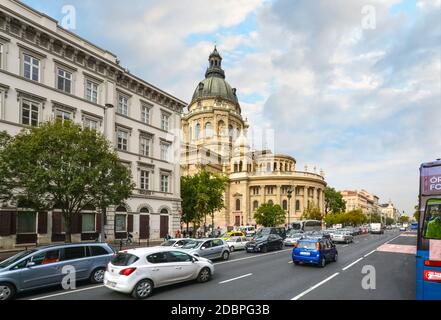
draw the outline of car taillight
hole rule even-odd
[[[316,243],[316,250],[320,250],[320,243]]]
[[[425,266],[436,267],[441,267],[441,261],[425,260],[424,263]]]
[[[430,270],[424,270],[424,281],[441,282],[441,272]]]
[[[136,269],[137,268],[128,268],[121,270],[119,273],[120,275],[127,276],[131,275]]]

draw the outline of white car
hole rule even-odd
[[[167,247],[149,247],[122,251],[115,255],[107,266],[104,278],[104,285],[109,289],[123,293],[129,294],[138,299],[145,299],[152,293],[153,289],[181,282],[185,282],[191,280],[196,280],[201,283],[210,280],[214,273],[214,266],[210,260],[200,257],[196,257],[185,252],[179,249]]]
[[[167,247],[171,247],[180,248],[187,243],[193,240],[189,238],[183,238],[179,239],[179,238],[177,239],[170,239],[162,243],[160,246]]]
[[[236,250],[245,250],[245,247],[248,242],[247,238],[245,237],[240,237],[236,236],[229,238],[226,242],[227,244],[230,249],[230,252],[232,252]]]
[[[283,242],[285,246],[296,246],[297,242],[304,236],[303,231],[299,230],[291,230],[287,233],[286,237]]]

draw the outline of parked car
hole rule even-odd
[[[334,262],[338,260],[338,253],[337,249],[335,245],[330,239],[324,238],[305,238],[298,241],[296,248],[293,249],[292,254],[292,260],[295,265],[304,264],[311,264],[318,265],[325,268],[326,262],[334,261]]]
[[[333,242],[339,243],[343,242],[344,243],[348,243],[353,242],[353,236],[351,232],[350,231],[342,230],[334,233],[333,234],[331,238]]]
[[[185,239],[170,239],[162,243],[160,246],[167,247],[173,247],[180,248],[187,243],[193,239],[187,238],[183,238]]]
[[[42,246],[26,251],[21,252],[7,259],[0,263],[0,300],[6,300],[13,299],[16,294],[30,290],[59,285],[61,284],[64,275],[62,272],[64,266],[73,266],[76,271],[76,280],[89,280],[93,283],[99,283],[103,282],[105,269],[107,264],[111,259],[115,252],[113,248],[104,243],[83,243],[79,244],[69,244]]]
[[[151,247],[149,248],[134,249],[118,253],[110,262],[107,267],[104,277],[104,285],[111,290],[129,294],[138,299],[144,299],[151,295],[153,289],[177,283],[193,280],[200,282],[205,282],[209,280],[214,273],[214,267],[211,261],[202,257],[196,257],[180,249],[165,247]]]
[[[298,240],[299,240],[303,237],[304,233],[304,231],[291,229],[291,230],[288,231],[286,237],[283,241],[285,246],[295,246]]]
[[[399,228],[399,231],[405,231],[408,229],[406,227],[402,226]]]
[[[276,234],[269,234],[267,235],[262,235],[256,236],[250,241],[246,244],[246,251],[249,252],[262,252],[264,253],[270,250],[281,250],[283,247],[283,238]]]
[[[224,240],[220,239],[193,239],[180,248],[186,251],[190,254],[198,257],[202,257],[213,260],[216,259],[228,260],[230,253],[230,249],[228,245]]]
[[[256,233],[255,237],[257,236],[261,236],[265,235],[274,234],[279,235],[283,240],[284,238],[285,240],[287,231],[286,230],[284,227],[262,227],[264,228],[260,228]]]
[[[222,235],[221,236],[220,238],[225,241],[226,241],[230,238],[239,236],[240,237],[245,236],[245,233],[241,231],[229,231],[231,232],[227,232]]]
[[[248,242],[247,238],[245,237],[230,237],[226,242],[230,249],[230,253],[231,252],[238,250],[244,250],[246,245]]]

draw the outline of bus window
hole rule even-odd
[[[424,237],[430,239],[437,239],[441,240],[441,200],[437,199],[431,199],[427,201],[425,213],[424,222]]]

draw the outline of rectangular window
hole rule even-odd
[[[150,122],[150,107],[143,105],[141,107],[141,121],[147,124],[151,123]]]
[[[98,84],[92,81],[88,80],[86,80],[86,100],[90,101],[94,103],[98,103]]]
[[[86,213],[88,214],[82,214],[82,231],[83,233],[88,232],[95,232],[95,214],[91,213]]]
[[[86,129],[94,130],[98,130],[98,121],[94,120],[90,118],[85,118],[83,124],[83,128]]]
[[[117,133],[117,148],[120,150],[127,151],[128,149],[128,133],[124,131],[120,130],[118,130]]]
[[[17,215],[17,233],[20,234],[35,234],[36,232],[36,213],[34,212],[19,212]]]
[[[0,69],[3,69],[4,68],[3,64],[4,64],[5,57],[4,48],[4,44],[2,43],[0,43]]]
[[[57,73],[57,89],[61,90],[68,93],[71,93],[72,81],[72,73],[67,71],[60,68],[58,68]]]
[[[429,199],[426,206],[424,215],[424,219],[423,230],[424,238],[428,239],[432,239],[441,240],[441,199]]]
[[[140,173],[140,189],[147,190],[149,190],[149,171],[141,170]]]
[[[86,256],[86,247],[84,246],[79,246],[75,247],[68,247],[64,248],[64,256],[62,260],[63,261],[73,260],[78,259],[85,258]]]
[[[169,115],[163,113],[161,117],[161,129],[168,131],[169,129]]]
[[[150,152],[151,138],[145,137],[141,137],[140,140],[140,154],[142,154],[144,156],[150,156]]]
[[[66,111],[62,109],[56,109],[55,112],[55,118],[61,120],[62,122],[67,121],[72,121],[73,117],[73,116],[72,112]]]
[[[169,149],[170,145],[165,143],[161,143],[161,160],[168,161],[169,161]]]
[[[35,81],[40,81],[40,60],[31,56],[27,54],[24,54],[23,57],[24,57],[23,66],[23,76],[28,79]]]
[[[167,175],[161,175],[161,192],[169,192],[169,176]]]
[[[39,116],[40,104],[27,100],[22,100],[21,115],[21,123],[25,125],[34,126],[38,126],[39,122]]]
[[[118,232],[125,232],[126,230],[126,215],[124,214],[116,214],[115,217],[115,231]]]
[[[120,94],[119,96],[118,94],[118,103],[117,112],[123,115],[127,116],[129,115],[128,108],[128,99],[127,97]]]

